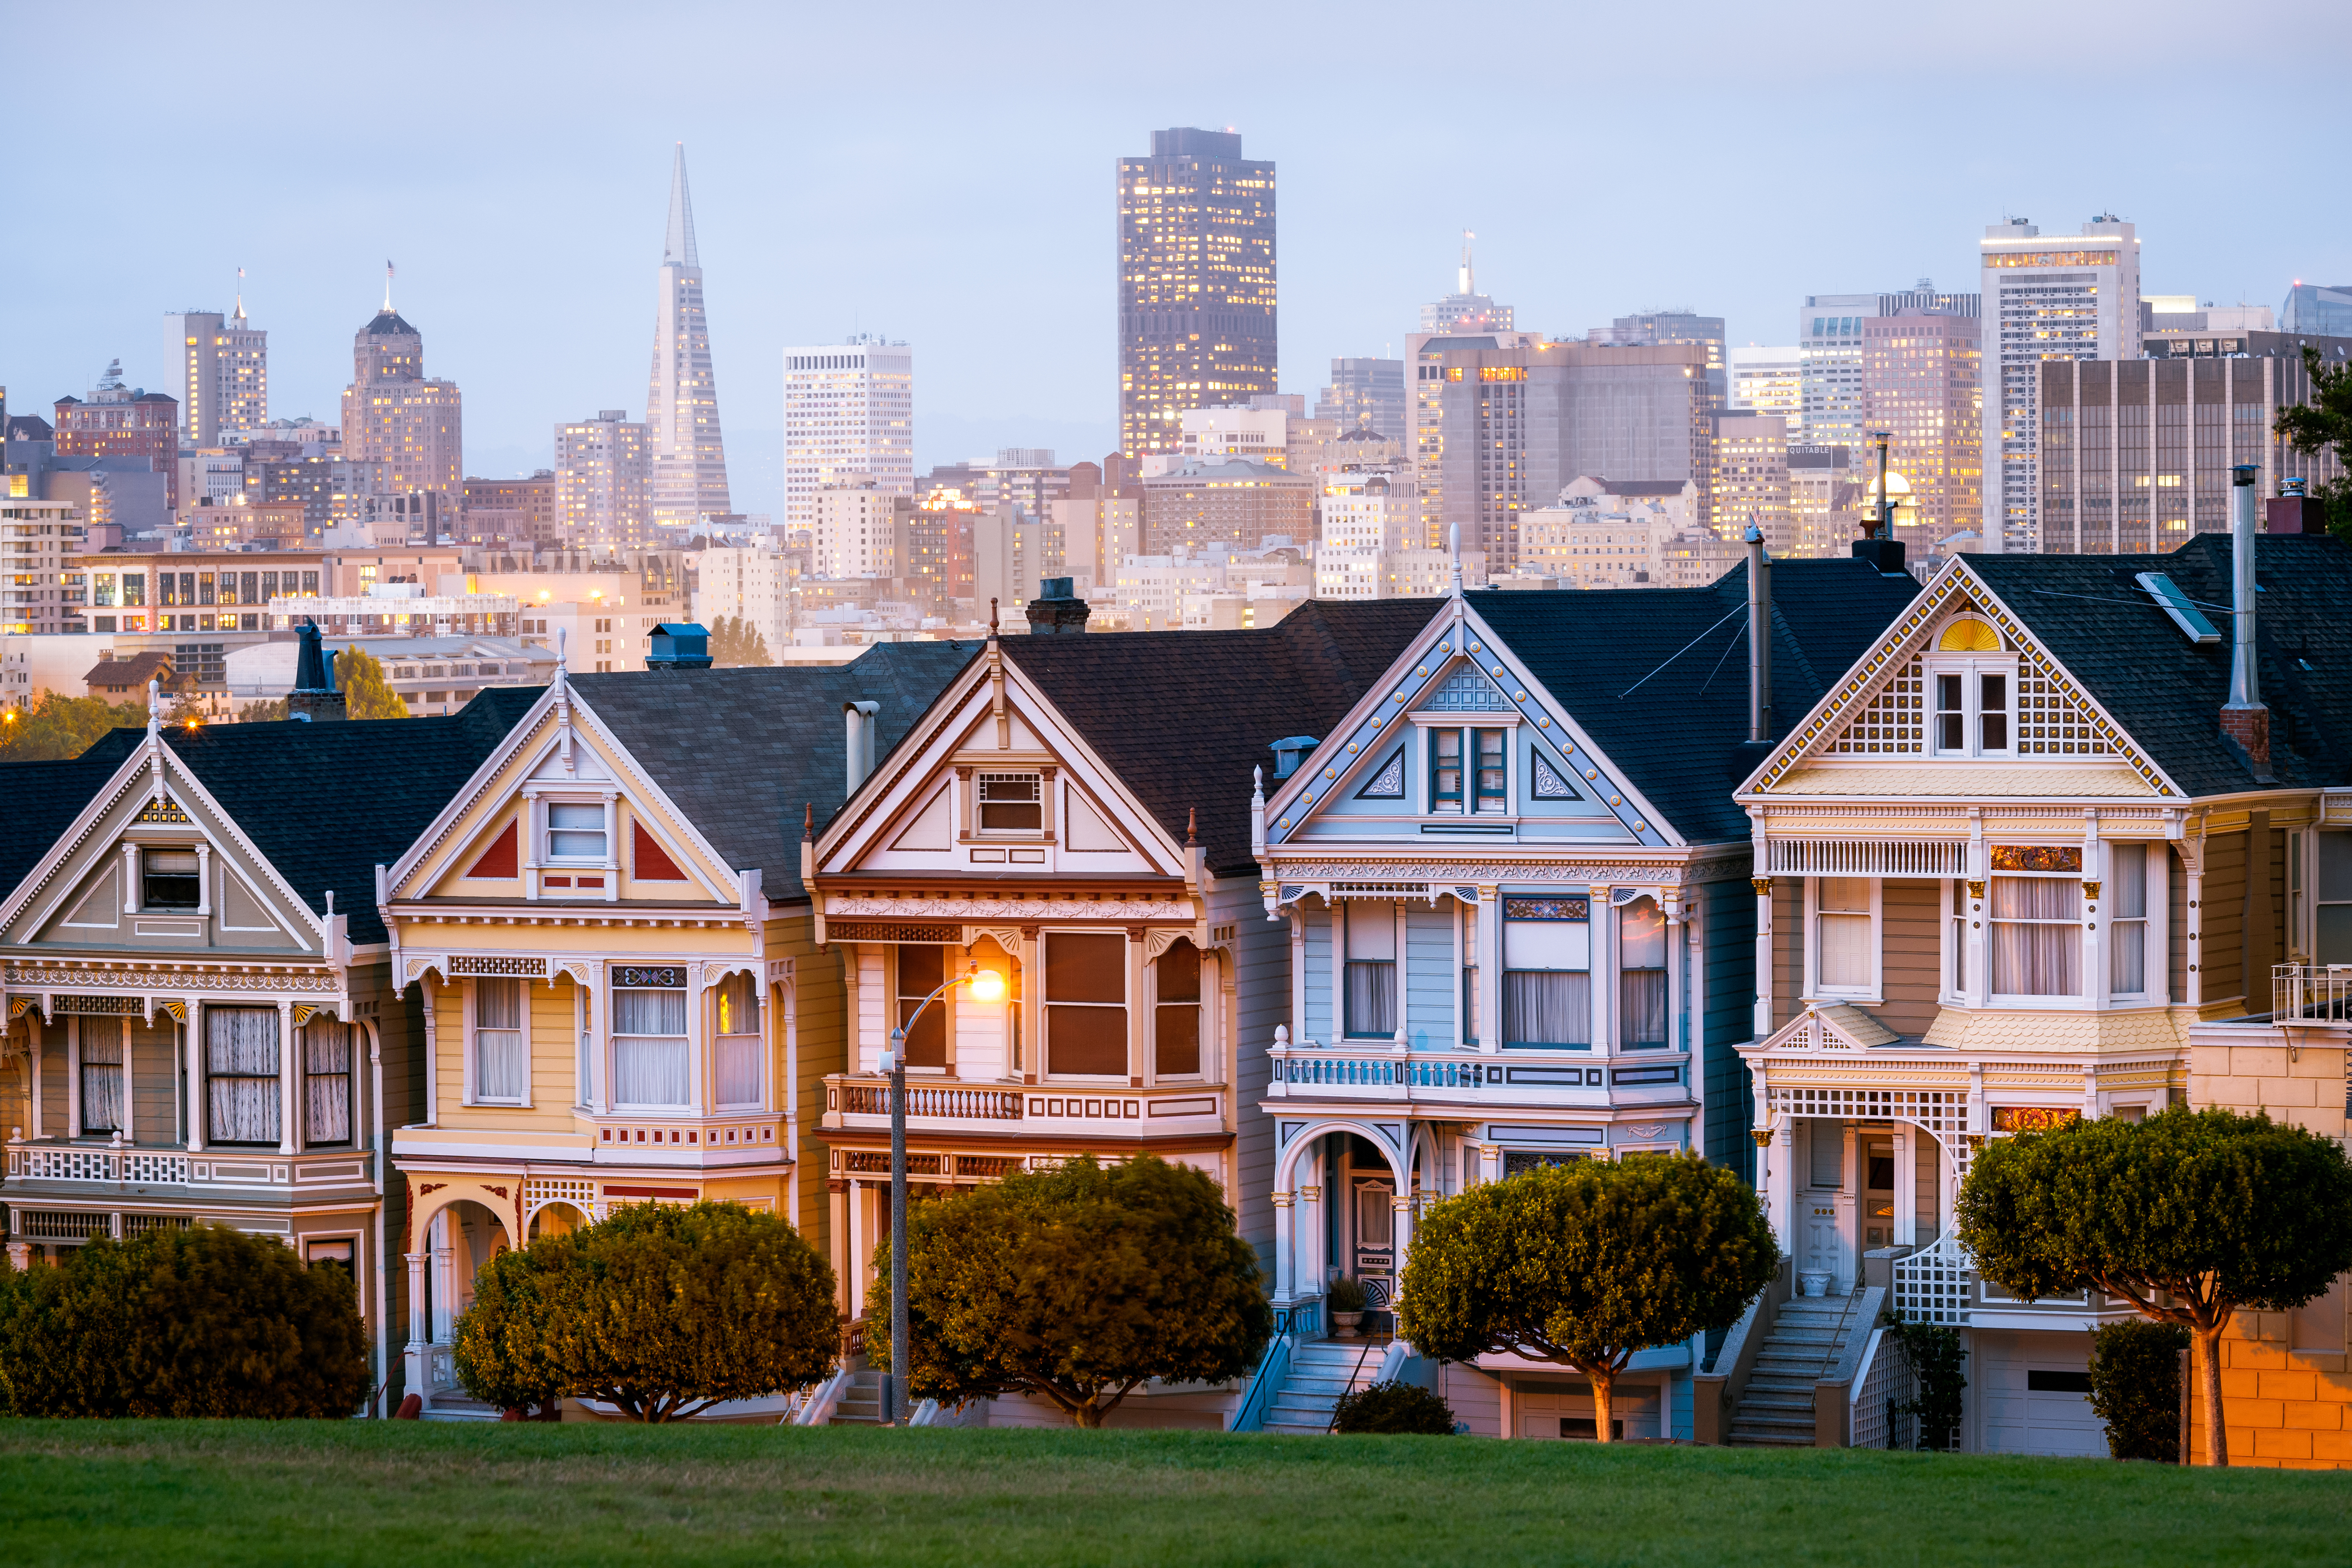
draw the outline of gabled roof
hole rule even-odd
[[[165,743],[311,910],[323,916],[330,889],[354,944],[387,940],[375,906],[374,866],[397,861],[541,694],[539,688],[497,688],[485,690],[454,716],[402,720],[240,723],[163,731]],[[140,731],[117,731],[113,737],[131,736],[134,751]]]
[[[1178,844],[1184,843],[1190,814],[1197,809],[1199,836],[1212,876],[1255,874],[1248,810],[1255,767],[1272,768],[1271,742],[1294,735],[1328,736],[1446,602],[1433,597],[1353,603],[1309,600],[1268,629],[1003,637],[1003,654],[1047,699]]]
[[[0,832],[0,902],[4,902],[45,858],[143,739],[143,730],[119,729],[109,731],[75,760],[0,764],[0,802],[5,802],[5,830]]]
[[[2059,555],[1977,555],[1961,559],[2169,778],[2193,796],[2261,788],[2248,760],[2219,730],[2220,712],[2231,691],[2232,542],[2227,534],[2201,534],[2170,554],[2152,556]],[[2271,770],[2280,786],[2352,784],[2352,547],[2327,535],[2260,535],[2256,539],[2259,695],[2271,710]],[[2143,571],[2165,574],[2223,634],[2218,644],[2193,645],[2134,579]]]
[[[627,748],[632,759],[734,868],[762,870],[761,890],[772,901],[801,898],[800,851],[804,811],[813,805],[820,829],[843,805],[846,789],[845,702],[877,701],[877,766],[983,645],[966,641],[876,645],[846,665],[624,672],[571,677],[574,697]]]
[[[85,683],[124,688],[144,686],[151,679],[168,678],[173,672],[172,657],[169,653],[150,650],[135,654],[125,659],[108,658],[93,667],[84,677]]]
[[[1732,793],[1767,749],[1747,744],[1747,565],[1744,562],[1706,588],[1472,593],[1467,604],[1686,843],[1747,840],[1749,823]],[[1774,561],[1771,566],[1773,741],[1786,734],[1916,595],[1912,579],[1885,577],[1871,564],[1849,559]]]

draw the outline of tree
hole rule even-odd
[[[1202,1172],[1141,1154],[1104,1167],[1087,1155],[1051,1171],[1023,1173],[909,1210],[909,1318],[915,1342],[909,1382],[914,1395],[956,1401],[1016,1392],[1042,1395],[1082,1428],[1096,1428],[1137,1387],[1148,1381],[1225,1383],[1243,1375],[1271,1338],[1272,1321],[1254,1250],[1239,1237],[1217,1184]],[[883,1289],[869,1295],[867,1346],[878,1362],[891,1363],[888,1247],[876,1258]]]
[[[370,1391],[365,1338],[352,1276],[341,1268],[306,1268],[290,1247],[218,1226],[154,1231],[126,1244],[93,1237],[58,1265],[10,1276],[0,1297],[0,1387],[15,1415],[52,1416],[345,1418],[356,1410]]]
[[[2352,469],[2352,364],[2327,364],[2315,348],[2305,345],[2302,354],[2311,381],[2312,402],[2281,410],[2278,418],[2278,432],[2297,450],[2311,455],[2333,447],[2341,462]],[[2311,493],[2319,499],[2330,532],[2352,542],[2352,479],[2340,479],[2314,488]]]
[[[831,1372],[837,1334],[832,1269],[783,1219],[731,1204],[706,1202],[689,1205],[628,1205],[603,1222],[533,1241],[520,1261],[499,1260],[477,1277],[477,1297],[457,1325],[460,1379],[476,1396],[509,1408],[548,1405],[559,1394],[604,1399],[640,1422],[685,1420],[727,1400],[758,1397],[807,1386]]]
[[[1463,1363],[1486,1353],[1515,1353],[1558,1363],[1591,1380],[1598,1441],[1612,1441],[1612,1384],[1635,1352],[1732,1325],[1775,1274],[1781,1258],[1757,1195],[1732,1172],[1690,1154],[1557,1164],[1477,1187],[1434,1205],[1415,1231],[1403,1277],[1398,1329],[1423,1354]]]
[[[10,763],[77,758],[113,728],[145,728],[149,712],[144,703],[133,702],[113,705],[98,697],[72,698],[53,690],[45,692],[29,709],[8,709],[0,713],[0,762]]]
[[[412,716],[403,698],[387,684],[381,662],[365,650],[353,647],[340,651],[333,664],[332,679],[336,687],[344,696],[347,720],[404,719]]]
[[[2190,1332],[2194,1376],[2203,1397],[2208,1464],[2227,1465],[2218,1343],[2237,1308],[2284,1311],[2315,1298],[2352,1265],[2352,1166],[2334,1142],[2304,1130],[2219,1109],[2192,1112],[2181,1107],[2137,1123],[2101,1118],[1995,1142],[1976,1157],[1958,1199],[1958,1236],[1984,1276],[2027,1300],[2094,1289],[2130,1302],[2144,1317],[2185,1325]]]
[[[716,668],[772,667],[775,662],[760,630],[746,618],[720,617],[710,626],[709,649]]]
[[[289,704],[287,698],[254,701],[237,710],[236,722],[285,721],[289,716]]]

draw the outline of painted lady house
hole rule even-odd
[[[842,991],[834,957],[816,948],[799,866],[804,819],[838,805],[846,788],[845,748],[885,752],[973,653],[971,643],[881,645],[845,667],[712,669],[697,664],[698,628],[668,627],[646,671],[559,677],[381,877],[398,980],[422,994],[423,1056],[418,1112],[393,1134],[394,1163],[414,1203],[402,1247],[411,1289],[406,1352],[428,1416],[495,1415],[456,1385],[451,1328],[488,1257],[551,1229],[571,1229],[630,1204],[726,1199],[788,1216],[822,1248],[827,1220],[824,1182],[803,1173],[823,1077],[842,1064]],[[845,706],[858,732],[845,740]]]
[[[451,718],[371,722],[282,722],[112,731],[78,760],[5,769],[8,832],[0,844],[0,997],[5,997],[5,1199],[11,1262],[54,1261],[89,1238],[213,1222],[281,1239],[314,1266],[341,1268],[352,1278],[385,1401],[401,1398],[390,1328],[405,1298],[395,1250],[403,1220],[399,1182],[384,1163],[386,1130],[412,1116],[419,1020],[393,981],[388,940],[372,899],[372,866],[404,847],[504,733],[519,703],[497,692]]]
[[[1748,826],[1729,791],[1772,736],[1823,693],[1816,671],[1842,670],[1912,600],[1916,584],[1860,560],[1771,563],[1752,544],[1750,562],[1706,589],[1555,593],[1456,592],[1339,721],[1286,741],[1255,822],[1265,880],[1254,923],[1288,945],[1288,992],[1243,1052],[1270,1058],[1270,1084],[1255,1103],[1271,1133],[1276,1300],[1300,1326],[1289,1381],[1265,1417],[1270,1428],[1320,1430],[1357,1346],[1318,1343],[1330,1280],[1352,1276],[1376,1314],[1389,1309],[1419,1215],[1433,1200],[1548,1163],[1688,1150],[1737,1158],[1747,1116],[1734,1047],[1748,1039],[1755,948]],[[1518,1437],[1591,1436],[1590,1388],[1542,1364],[1494,1356],[1445,1373],[1447,1397],[1476,1431]],[[1690,1436],[1693,1346],[1646,1352],[1617,1390],[1624,1436]]]
[[[2095,1295],[2027,1304],[1976,1276],[1952,1237],[1954,1193],[1984,1142],[2093,1115],[2138,1118],[2196,1096],[2191,1059],[2213,1052],[2222,1078],[2231,1047],[2276,1056],[2261,1089],[2281,1105],[2334,1108],[2344,1089],[2338,1054],[2294,1060],[2301,1035],[2341,1033],[2340,1014],[2294,1000],[2331,994],[2336,964],[2352,963],[2352,551],[2325,537],[2254,534],[2248,504],[2239,539],[2206,534],[2168,556],[2010,555],[1956,559],[1740,787],[1754,834],[1759,981],[1750,1044],[1759,1185],[1812,1305],[1778,1287],[1718,1362],[1733,1439],[1883,1442],[1885,1366],[1869,1348],[1877,1300],[1961,1331],[1969,1351],[1966,1446],[1992,1452],[2105,1453],[2086,1397],[2084,1331],[2128,1310]],[[1853,1378],[1835,1409],[1750,1368],[1790,1312],[1841,1344],[1822,1379]],[[2342,1300],[2325,1342],[2342,1354]]]
[[[1352,605],[1309,602],[1267,630],[1084,636],[1085,605],[1063,596],[1028,607],[1037,635],[993,638],[825,828],[811,851],[821,940],[840,955],[852,1026],[851,1058],[824,1086],[834,1264],[848,1286],[853,1317],[866,1313],[876,1244],[887,1234],[889,1183],[888,1090],[877,1065],[890,1036],[940,984],[976,963],[1004,977],[1005,999],[983,1004],[960,985],[915,1021],[908,1037],[908,1164],[919,1195],[1089,1154],[1109,1161],[1143,1152],[1206,1170],[1230,1195],[1242,1234],[1272,1260],[1272,1126],[1255,1110],[1266,1089],[1265,1042],[1284,1014],[1287,944],[1261,907],[1249,810],[1253,772],[1286,737],[1335,728],[1439,607],[1433,599]],[[1231,1415],[1233,1391],[1152,1391],[1120,1407],[1123,1423],[1217,1425]],[[988,1416],[1000,1424],[1045,1418],[1002,1398]]]

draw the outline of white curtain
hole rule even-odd
[[[485,978],[475,981],[476,1022],[476,1091],[478,1099],[520,1102],[528,1097],[528,1047],[524,1018],[523,981],[514,978]]]
[[[687,994],[683,989],[615,989],[612,992],[615,1104],[682,1108],[688,1105],[690,1089],[689,1049],[687,1038]]]
[[[2116,995],[2136,995],[2147,992],[2147,845],[2117,845],[2111,849],[2112,879],[2109,889],[2112,948],[2111,992]]]
[[[760,1055],[763,1037],[761,1032],[758,982],[749,974],[735,974],[723,981],[718,991],[718,1037],[715,1047],[718,1104],[732,1106],[757,1105],[761,1094]]]
[[[124,1073],[123,1020],[87,1017],[80,1021],[79,1039],[81,1085],[81,1122],[84,1132],[112,1131],[122,1127]]]
[[[1995,878],[1991,887],[1993,993],[2012,995],[2076,995],[2081,994],[2080,969],[2082,944],[2080,881],[2055,878]]]
[[[1504,1042],[1508,1045],[1589,1046],[1591,1042],[1591,976],[1587,972],[1539,971],[1506,971],[1503,979]]]
[[[209,1140],[226,1143],[276,1143],[280,1140],[279,1059],[278,1016],[276,1008],[207,1006],[205,1011]]]
[[[1663,1046],[1668,1042],[1666,974],[1664,969],[1626,970],[1621,973],[1621,1043],[1626,1047]]]
[[[1394,962],[1350,960],[1346,964],[1346,1033],[1350,1036],[1391,1036],[1396,1027]]]
[[[351,1025],[320,1018],[303,1026],[306,1136],[310,1144],[331,1144],[351,1142],[351,1084],[352,1060]]]

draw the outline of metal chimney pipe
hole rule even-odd
[[[846,795],[854,795],[873,769],[875,717],[878,714],[878,701],[845,702],[846,780]]]
[[[2255,552],[2258,467],[2242,464],[2232,469],[2231,512],[2234,630],[2230,708],[2261,707],[2256,652],[2256,583]]]
[[[1768,743],[1771,726],[1769,616],[1770,599],[1769,559],[1760,528],[1751,522],[1744,533],[1748,554],[1749,700],[1749,743]]]

